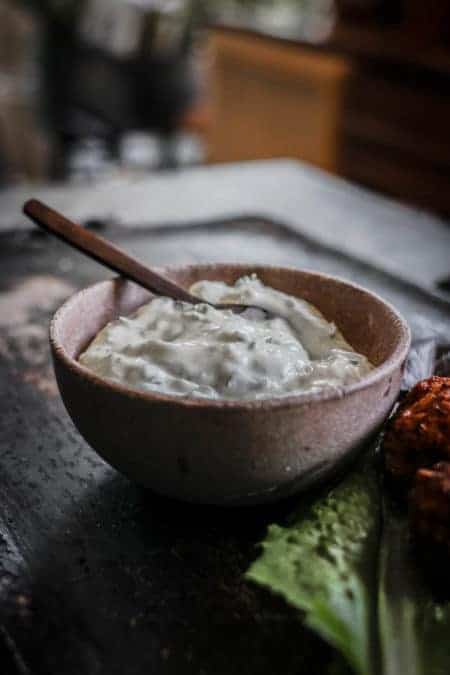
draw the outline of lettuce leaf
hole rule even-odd
[[[396,502],[381,490],[375,468],[367,465],[353,472],[336,487],[310,505],[299,509],[285,527],[271,525],[262,546],[262,554],[252,565],[247,573],[248,578],[283,596],[286,601],[303,612],[306,624],[337,649],[358,675],[450,675],[450,600],[436,597],[436,590],[421,566],[411,542],[406,507]],[[436,567],[442,568],[442,561],[436,560]],[[449,580],[445,589],[448,595],[450,587]]]
[[[380,510],[376,472],[372,466],[365,465],[352,473],[340,484],[310,506],[301,508],[293,517],[287,527],[272,525],[262,546],[263,552],[247,572],[247,577],[281,595],[291,604],[304,612],[306,623],[340,651],[355,671],[361,675],[373,675],[378,671],[377,656],[378,652],[376,618],[377,551],[380,522]]]
[[[379,579],[378,602],[379,628],[382,671],[383,675],[396,675],[403,673],[410,675],[426,675],[420,666],[419,649],[416,630],[418,617],[416,604],[417,596],[416,592],[411,593],[415,584],[411,576],[415,577],[414,568],[408,565],[409,530],[405,518],[386,497],[383,501],[383,530],[380,542],[379,563]]]
[[[428,570],[427,575],[417,560],[417,552],[412,545],[406,511],[387,495],[383,496],[383,526],[380,547],[379,600],[378,617],[382,666],[382,675],[396,675],[403,673],[410,675],[450,675],[450,601],[438,597]],[[436,569],[442,569],[442,561],[436,559]],[[448,593],[448,580],[443,589]]]

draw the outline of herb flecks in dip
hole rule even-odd
[[[171,395],[217,399],[256,399],[317,392],[357,382],[373,368],[366,357],[355,352],[332,323],[328,322],[315,307],[307,302],[263,285],[256,275],[238,279],[232,287],[221,282],[199,281],[190,288],[191,293],[211,302],[232,302],[259,306],[272,312],[276,318],[268,318],[247,312],[241,315],[225,310],[217,310],[206,304],[192,305],[163,297],[155,299],[142,307],[132,317],[122,317],[103,328],[80,358],[80,362],[98,375],[134,388]]]

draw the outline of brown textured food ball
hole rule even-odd
[[[419,468],[431,466],[441,460],[450,460],[450,378],[434,376],[420,382],[409,392],[388,424],[383,443],[386,470],[393,478],[411,480]]]
[[[440,462],[431,468],[421,469],[416,473],[415,484],[410,496],[410,520],[412,531],[422,539],[439,546],[445,546],[450,552],[450,462]]]

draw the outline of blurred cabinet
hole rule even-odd
[[[0,0],[0,183],[5,183],[26,178],[36,180],[44,178],[47,174],[49,150],[47,140],[36,119],[36,73],[32,63],[37,37],[36,28],[29,14],[10,1]]]
[[[400,198],[428,207],[446,214],[450,214],[450,85],[445,86],[445,79],[436,82],[429,78],[392,77],[389,73],[372,72],[362,69],[353,73],[348,83],[341,132],[341,155],[337,170],[340,174]]]
[[[337,169],[338,155],[338,131],[345,85],[349,72],[348,60],[344,57],[310,53],[294,45],[244,34],[215,30],[210,39],[210,49],[212,57],[212,118],[207,138],[210,160],[216,162],[267,158],[283,156],[300,158],[332,171]]]
[[[286,156],[300,159],[373,188],[446,214],[450,213],[450,52],[443,44],[428,50],[415,50],[415,39],[397,27],[374,30],[356,26],[339,26],[332,40],[320,48],[241,30],[218,27],[211,36],[213,110],[212,121],[208,134],[209,158],[215,162]]]

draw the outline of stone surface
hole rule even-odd
[[[21,218],[17,215],[18,201],[35,190],[10,193],[8,233],[0,234],[0,531],[0,650],[3,672],[55,675],[137,675],[146,674],[220,675],[273,673],[323,675],[330,662],[330,651],[299,624],[296,615],[275,598],[243,582],[242,574],[255,555],[268,522],[282,521],[294,503],[230,511],[182,505],[155,496],[125,480],[102,462],[78,436],[57,394],[49,359],[46,328],[54,308],[74,290],[108,275],[99,266],[41,234],[12,228]],[[414,326],[420,324],[422,338],[431,335],[444,344],[450,334],[449,304],[353,255],[343,254],[276,223],[251,220],[197,225],[207,218],[209,201],[221,202],[224,213],[237,206],[240,185],[247,185],[242,175],[253,168],[226,168],[186,173],[186,187],[178,176],[155,178],[161,203],[149,192],[146,210],[141,196],[140,219],[133,220],[133,201],[121,204],[128,186],[107,187],[94,208],[80,197],[95,191],[57,188],[46,195],[49,201],[60,199],[72,216],[83,211],[100,218],[116,210],[142,228],[107,228],[104,234],[152,264],[227,260],[261,262],[310,268],[346,277],[375,291],[394,304]],[[339,221],[353,220],[354,193],[363,206],[365,192],[339,184]],[[266,179],[259,164],[260,185],[274,197],[278,191],[272,181],[277,165],[283,175],[307,171],[294,164],[269,164]],[[325,195],[331,189],[327,179],[314,172],[306,179]],[[377,213],[411,213],[375,197]],[[163,221],[182,219],[185,227],[155,227]],[[321,207],[316,198],[317,226],[323,221]],[[246,210],[256,210],[257,188]],[[426,246],[430,230],[422,230],[422,248]],[[189,209],[182,194],[191,191]],[[429,217],[416,213],[416,232],[420,219]],[[144,183],[132,188],[145,193]]]

